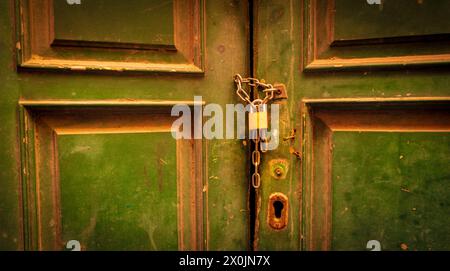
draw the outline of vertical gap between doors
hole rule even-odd
[[[256,193],[255,189],[251,186],[251,180],[252,172],[256,169],[251,162],[250,164],[249,182],[249,209],[250,213],[249,217],[250,221],[249,225],[250,229],[249,232],[250,238],[249,242],[250,242],[249,246],[251,251],[255,250],[254,243],[255,239],[256,215]],[[248,0],[248,4],[249,32],[249,68],[250,77],[255,77],[254,56],[255,42],[254,23],[255,17],[254,4],[254,0]],[[252,140],[249,140],[250,144],[250,154],[255,150],[256,146]],[[254,97],[253,88],[251,91],[251,97]]]

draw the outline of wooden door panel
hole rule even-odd
[[[202,96],[203,103],[232,104],[237,103],[232,77],[236,73],[247,74],[249,61],[248,16],[247,2],[230,0],[224,1],[118,1],[13,0],[0,2],[0,19],[2,23],[0,44],[1,120],[0,139],[5,143],[0,146],[1,169],[0,174],[0,250],[62,249],[69,238],[79,238],[83,249],[117,249],[244,250],[249,249],[246,158],[248,149],[239,139],[174,142],[170,134],[170,107],[175,104],[191,104],[195,96]],[[169,164],[161,166],[161,174],[170,178],[162,187],[165,194],[158,208],[154,179],[149,188],[144,178],[158,176],[159,157]],[[110,147],[96,158],[88,149],[96,149],[94,141]],[[155,220],[142,217],[141,213],[158,216],[162,209],[168,209],[167,217],[162,216]],[[97,187],[102,188],[109,180],[113,185],[110,191],[91,191]],[[134,164],[122,160],[143,157]],[[110,155],[111,166],[103,162]],[[73,200],[84,195],[85,199],[79,202]],[[153,243],[147,233],[153,232]],[[98,180],[89,183],[89,176]],[[146,144],[139,149],[135,143]],[[166,233],[171,238],[161,240]],[[123,151],[123,159],[117,158]],[[160,228],[163,222],[168,228]],[[111,223],[113,229],[104,226]],[[132,195],[133,188],[139,191]],[[157,151],[165,146],[169,149]]]
[[[448,230],[450,207],[450,172],[448,166],[450,162],[450,137],[448,132],[334,132],[332,142],[332,215],[331,250],[363,250],[369,240],[379,240],[383,250],[449,250]]]
[[[58,169],[59,173],[59,190],[61,222],[61,235],[60,239],[63,245],[69,240],[79,240],[83,250],[173,250],[178,250],[178,237],[177,216],[179,212],[177,198],[178,189],[176,171],[176,141],[171,139],[170,133],[157,133],[121,134],[89,134],[57,136]]]
[[[170,116],[170,107],[147,106],[127,107],[117,103],[115,107],[80,107],[76,108],[52,106],[37,109],[24,103],[24,117],[30,130],[24,127],[29,145],[25,145],[25,160],[28,165],[26,202],[29,243],[32,248],[45,250],[64,249],[69,240],[79,240],[82,250],[197,250],[203,248],[202,227],[203,214],[202,179],[202,157],[201,140],[175,140],[172,136],[171,126],[174,118]]]
[[[130,2],[97,0],[83,2],[79,4],[70,4],[65,0],[46,0],[42,1],[30,0],[17,0],[20,11],[17,15],[17,24],[20,31],[20,40],[17,45],[19,52],[19,63],[22,68],[29,69],[58,69],[119,71],[200,73],[204,71],[203,33],[202,29],[203,7],[199,0],[179,1],[156,1],[134,0]]]
[[[369,5],[367,1],[323,0],[306,0],[305,5],[305,26],[307,27],[304,40],[306,49],[304,62],[305,70],[327,70],[360,69],[367,67],[395,67],[444,64],[449,62],[450,26],[446,19],[450,14],[450,7],[448,1],[443,0],[433,1],[417,1],[403,0],[399,1],[389,0],[382,1],[381,5]]]
[[[306,144],[312,148],[307,152],[308,158],[305,163],[306,177],[304,198],[306,209],[305,231],[309,237],[305,242],[309,250],[364,250],[368,241],[375,240],[380,242],[383,250],[449,250],[446,239],[448,218],[441,215],[448,212],[449,184],[449,173],[446,166],[449,159],[449,147],[450,115],[448,109],[448,102],[428,103],[407,102],[365,103],[321,103],[316,101],[308,105],[311,116],[310,130],[305,131],[311,136]]]
[[[53,1],[54,29],[54,40],[52,44],[67,44],[79,42],[117,43],[141,45],[153,46],[163,48],[170,48],[175,49],[174,36],[174,1],[159,1],[155,0],[151,1],[133,0],[127,2],[115,0],[107,0],[88,1],[82,4],[68,5],[66,1],[59,1]]]
[[[448,212],[448,168],[449,144],[449,102],[448,35],[449,27],[447,1],[380,1],[381,5],[371,5],[366,1],[322,0],[295,0],[291,1],[261,0],[256,7],[255,46],[255,76],[268,82],[285,83],[288,100],[276,101],[280,106],[279,148],[261,156],[262,185],[257,194],[257,218],[254,248],[261,250],[283,249],[292,250],[366,250],[368,240],[379,240],[383,250],[448,250],[448,234],[448,219],[441,214]],[[269,227],[265,211],[270,195],[280,192],[289,198],[289,223],[284,230],[276,230]],[[282,159],[288,164],[289,169],[284,179],[273,177],[273,162]]]
[[[450,34],[450,24],[445,22],[448,15],[449,4],[448,1],[442,0],[432,1],[388,0],[379,5],[369,5],[367,1],[350,0],[337,0],[328,2],[334,2],[334,40],[339,41],[394,38],[412,36],[439,35]],[[383,43],[383,40],[378,41]]]

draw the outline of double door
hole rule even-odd
[[[381,1],[306,0],[211,1],[191,0],[156,1],[146,0],[118,1],[12,0],[1,2],[0,81],[1,138],[0,209],[0,249],[62,250],[78,246],[83,250],[349,250],[448,250],[450,242],[450,136],[449,88],[450,32],[448,1],[385,0]],[[236,73],[285,85],[286,97],[272,101],[279,106],[278,147],[261,155],[261,186],[256,190],[251,184],[253,143],[223,134],[212,138],[174,139],[172,125],[179,116],[173,116],[172,107],[182,104],[191,110],[190,121],[205,124],[213,115],[193,113],[216,103],[223,109],[224,123],[226,105],[240,103],[233,78]]]

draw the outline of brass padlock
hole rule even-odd
[[[257,139],[258,137],[264,141],[267,137],[268,123],[267,104],[261,104],[254,104],[250,106],[248,118],[249,118],[249,135],[250,139]]]
[[[252,139],[257,139],[258,135],[258,121],[259,117],[258,116],[259,114],[258,109],[256,106],[252,105],[250,105],[249,113],[248,115],[248,119],[249,123],[248,124],[249,134],[249,138]]]
[[[267,104],[261,104],[258,108],[258,125],[259,135],[261,140],[265,140],[267,139],[268,123],[268,119]]]

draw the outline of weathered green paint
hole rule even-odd
[[[280,82],[286,84],[289,100],[281,102],[280,138],[291,135],[292,128],[297,130],[295,139],[281,142],[280,149],[263,155],[261,199],[255,248],[263,250],[278,249],[298,250],[307,248],[309,229],[306,223],[311,215],[307,192],[312,170],[324,165],[317,165],[312,158],[312,122],[306,109],[302,104],[303,99],[363,98],[436,97],[450,96],[449,71],[447,67],[412,69],[401,68],[386,70],[364,67],[351,71],[336,71],[309,73],[303,72],[304,60],[307,56],[308,30],[311,26],[305,11],[311,1],[293,0],[288,1],[256,0],[255,57],[256,78],[264,78],[268,82]],[[248,74],[249,52],[247,41],[248,10],[244,1],[205,1],[204,40],[204,74],[191,75],[158,73],[142,74],[107,72],[77,72],[25,70],[17,70],[16,55],[20,32],[14,30],[14,16],[19,14],[15,1],[0,1],[0,82],[0,119],[2,123],[0,138],[4,144],[0,145],[0,232],[0,250],[12,250],[36,247],[28,229],[35,219],[21,203],[29,201],[26,189],[36,190],[32,183],[22,184],[21,174],[25,163],[20,152],[23,138],[19,135],[28,133],[19,118],[18,99],[35,100],[102,100],[106,99],[139,100],[192,100],[193,95],[202,95],[205,102],[222,104],[238,102],[231,77],[236,73]],[[203,142],[205,211],[205,249],[215,250],[248,249],[247,168],[245,164],[247,148],[237,140],[215,140]],[[185,59],[178,54],[170,55],[149,51],[142,52],[138,56],[112,50],[96,51],[85,49],[74,52],[70,49],[52,53],[70,59],[131,60],[144,59],[160,63],[174,63]],[[420,49],[416,46],[408,47],[368,47],[367,50],[346,48],[340,51],[341,56],[355,56],[362,57],[442,52],[448,52],[447,42]],[[267,202],[269,194],[280,191],[289,197],[289,224],[286,229],[276,232],[267,227]],[[289,166],[287,178],[283,180],[272,179],[268,162],[273,159],[287,159]],[[359,234],[358,239],[365,240],[364,231],[358,224],[351,224],[352,229],[345,230]],[[442,151],[448,142],[435,139],[431,146]],[[397,233],[389,242],[402,242],[414,235],[403,236]],[[419,249],[429,249],[419,237],[417,242],[408,243]],[[334,249],[346,241],[333,236]],[[302,161],[292,155],[290,151],[302,151]],[[344,249],[361,249],[361,243],[351,244]],[[386,151],[387,141],[393,138],[385,137],[380,152]],[[432,244],[432,249],[440,249],[444,243]],[[446,221],[440,220],[432,225],[434,229]],[[108,248],[113,249],[117,244],[109,244]],[[427,145],[423,139],[418,146]],[[79,172],[65,172],[68,176]],[[392,132],[392,137],[398,136],[398,132]],[[388,29],[391,25],[386,25],[380,29]],[[30,171],[30,179],[35,178]],[[443,22],[433,21],[437,25]]]
[[[264,79],[268,82],[277,82],[286,84],[288,95],[288,102],[281,102],[280,138],[288,137],[293,129],[297,130],[295,140],[281,141],[281,146],[276,150],[264,154],[262,158],[262,184],[260,201],[259,226],[256,233],[257,249],[264,250],[283,249],[290,250],[309,249],[310,229],[308,222],[312,218],[310,187],[314,172],[326,166],[319,157],[313,157],[313,153],[325,151],[327,142],[316,142],[313,147],[313,125],[319,125],[311,120],[308,103],[302,103],[306,99],[313,101],[319,99],[349,99],[356,101],[362,98],[393,99],[410,98],[425,99],[429,97],[437,98],[450,96],[449,67],[437,66],[410,69],[402,67],[385,69],[362,66],[352,70],[336,67],[331,71],[308,72],[304,70],[307,57],[306,49],[311,40],[308,30],[312,27],[307,11],[312,1],[292,0],[288,1],[268,0],[258,0],[255,5],[257,16],[255,30],[256,43],[255,62],[255,77]],[[412,44],[375,46],[351,47],[340,48],[339,56],[368,57],[448,52],[447,40],[441,43],[430,43],[424,47]],[[278,191],[285,193],[289,196],[291,219],[287,230],[276,232],[268,227],[265,208],[269,194]],[[361,234],[366,230],[358,223],[348,224],[341,224],[349,227],[341,230],[340,233],[347,233],[346,237],[334,235],[331,249],[342,249],[365,250],[366,235]],[[436,149],[441,158],[448,156],[448,140],[432,136],[429,142],[417,135],[418,147],[422,146],[428,158]],[[286,180],[274,180],[271,176],[269,161],[280,158],[289,160],[289,171]],[[398,249],[401,242],[408,242],[408,238],[415,238],[413,234],[405,231],[414,228],[411,223],[401,235],[402,228],[396,229],[386,245],[386,249]],[[378,145],[373,147],[373,155],[377,149],[380,156],[387,153],[386,147],[392,144],[398,148],[405,145],[389,141],[401,135],[393,131],[391,137],[381,137]],[[448,227],[440,227],[448,221],[442,217],[441,210],[429,215],[433,217],[433,229],[441,228],[436,232],[448,235]],[[446,174],[437,158],[430,158],[430,171],[436,170],[435,174]],[[412,9],[409,14],[405,14],[411,23],[404,26],[400,23],[394,28],[401,33],[407,31],[415,19]],[[434,20],[429,21],[432,29],[440,29],[447,34],[447,21]],[[349,1],[339,1],[339,8],[347,13],[358,13]],[[441,249],[447,245],[448,237],[435,241],[431,249]],[[377,28],[388,31],[393,28],[388,21],[380,20]],[[428,249],[421,240],[418,236],[418,242],[410,241],[413,247],[420,249]],[[370,171],[376,175],[383,170],[382,165],[393,166],[386,161]],[[301,161],[288,152],[292,150],[301,151],[302,157]],[[426,9],[433,9],[435,5],[443,4],[426,1]],[[346,166],[363,169],[358,160]],[[409,173],[420,179],[422,175],[417,170]],[[341,35],[352,34],[342,32],[347,29],[353,32],[353,28],[341,27]],[[338,197],[332,204],[342,204],[342,197]],[[332,167],[337,166],[337,156],[333,156]],[[424,193],[432,193],[433,189],[423,187]],[[333,47],[326,52],[333,56]],[[359,205],[363,202],[355,201],[352,206]],[[367,192],[372,194],[379,190],[373,189]],[[340,224],[338,214],[334,214],[336,220]],[[326,176],[315,176],[319,181]],[[346,189],[351,189],[351,184],[347,182]],[[318,1],[326,6],[328,1]],[[445,191],[443,182],[439,189]],[[361,29],[365,34],[370,29]],[[391,215],[402,210],[393,210]],[[421,220],[418,225],[427,225]],[[358,17],[347,20],[363,19]],[[442,133],[441,137],[449,137]],[[368,178],[363,182],[371,182]],[[353,231],[356,235],[349,236]]]
[[[396,0],[391,0],[383,1],[382,5],[369,5],[367,1],[349,0],[335,0],[335,7],[336,13],[335,22],[335,40],[349,40],[394,37],[401,37],[417,35],[428,35],[450,33],[450,24],[448,21],[448,11],[450,8],[450,4],[447,0],[424,1]]]
[[[122,1],[118,0],[105,0],[87,1],[78,5],[68,5],[66,0],[53,1],[55,18],[55,39],[64,40],[78,40],[94,42],[115,42],[140,44],[163,45],[174,46],[173,1],[143,0]],[[134,30],[130,31],[128,25],[132,25]]]
[[[14,16],[17,12],[15,1],[1,1],[0,6],[0,36],[0,83],[0,119],[2,123],[0,130],[0,138],[3,143],[0,146],[0,215],[0,250],[18,250],[36,248],[29,241],[35,237],[24,235],[23,229],[31,226],[23,223],[22,204],[26,192],[21,190],[21,157],[20,148],[23,139],[18,135],[24,123],[19,121],[19,98],[25,100],[62,100],[71,101],[116,99],[125,100],[168,100],[175,101],[193,100],[193,95],[201,95],[206,103],[217,103],[223,105],[237,102],[232,79],[235,73],[246,74],[248,69],[247,8],[245,2],[227,1],[203,1],[204,8],[207,19],[202,15],[204,26],[204,47],[205,69],[204,74],[197,75],[157,73],[138,74],[114,72],[85,72],[49,71],[28,69],[18,71],[16,59],[16,43],[19,39],[15,32]],[[204,173],[204,249],[215,250],[248,250],[248,230],[247,183],[246,162],[247,148],[243,146],[240,140],[212,140],[203,142]],[[61,173],[75,182],[80,181],[74,177],[82,173],[79,168],[71,169],[67,163],[67,171]],[[147,245],[148,236],[142,231],[143,240],[136,241],[135,246]],[[108,243],[107,249],[121,249],[119,243]],[[114,51],[102,53],[114,59]],[[77,57],[68,50],[65,54],[72,57]],[[157,158],[147,154],[150,161]],[[72,210],[72,216],[76,216],[77,210]],[[74,225],[74,231],[83,225]],[[110,150],[117,154],[121,149]],[[95,247],[94,238],[90,246]],[[104,234],[101,239],[108,240]],[[28,221],[33,221],[32,216]],[[30,189],[34,188],[30,183]],[[105,233],[110,231],[106,228]]]
[[[16,101],[19,97],[17,76],[13,73],[14,69],[12,50],[14,47],[14,41],[11,3],[7,1],[0,2],[0,9],[2,16],[0,16],[0,29],[2,37],[0,40],[0,76],[2,83],[0,90],[0,119],[1,123],[0,134],[2,144],[0,144],[0,184],[1,188],[0,197],[0,249],[5,250],[14,250],[23,249],[22,226],[20,199],[21,195],[20,184],[19,150],[17,124],[17,104],[12,101]]]
[[[58,136],[58,148],[62,150],[59,155],[62,232],[62,240],[64,244],[69,240],[78,240],[88,250],[102,249],[107,250],[178,250],[177,231],[177,180],[176,171],[172,170],[176,167],[176,141],[168,138],[168,133],[144,133],[142,134],[126,134],[66,135]]]
[[[297,250],[301,249],[300,234],[300,190],[298,177],[300,162],[297,158],[290,154],[290,149],[294,146],[294,140],[283,141],[282,138],[290,136],[294,126],[293,102],[297,98],[293,88],[294,76],[297,71],[294,62],[298,53],[293,42],[299,35],[296,30],[301,29],[296,24],[300,14],[299,6],[293,6],[293,1],[257,1],[256,36],[256,50],[255,59],[256,77],[272,83],[276,82],[285,84],[289,99],[285,101],[280,101],[280,144],[277,150],[268,152],[262,156],[262,184],[259,201],[259,224],[256,230],[255,243],[255,250]],[[278,231],[271,229],[267,222],[267,203],[272,192],[281,192],[287,196],[289,201],[289,218],[288,225],[285,229]],[[282,180],[277,180],[271,176],[269,162],[273,159],[284,159],[290,164],[286,179]],[[299,128],[295,134],[298,138]]]
[[[414,133],[410,132],[400,133],[372,132],[334,132],[333,137],[333,217],[332,221],[333,229],[332,250],[364,250],[368,240],[379,240],[383,250],[402,250],[401,245],[405,244],[409,250],[450,250],[450,238],[448,226],[450,222],[450,171],[448,166],[450,162],[450,137],[448,133]]]

